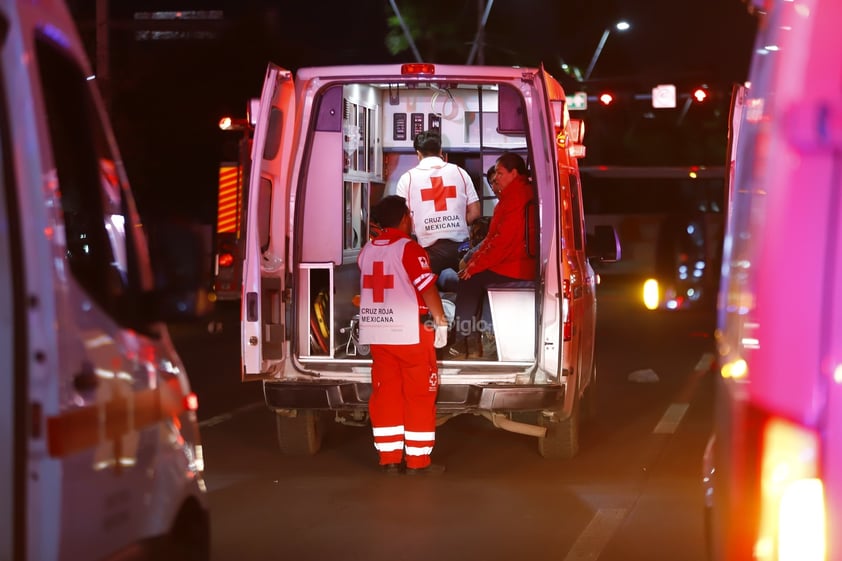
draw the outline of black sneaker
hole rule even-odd
[[[444,359],[455,360],[460,360],[466,358],[467,347],[467,343],[466,339],[462,337],[463,338],[457,338],[451,345],[447,346]]]
[[[443,474],[446,470],[445,465],[431,463],[427,466],[423,468],[405,468],[406,475],[416,475],[437,476]]]
[[[387,464],[380,465],[380,469],[384,474],[389,475],[398,475],[402,473],[402,465],[399,463],[393,463]]]

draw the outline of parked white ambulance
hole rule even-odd
[[[460,414],[483,415],[499,428],[537,437],[540,453],[549,457],[571,457],[578,451],[579,419],[596,381],[594,346],[596,311],[596,280],[588,258],[615,260],[619,249],[613,228],[599,229],[588,244],[584,228],[577,158],[584,156],[583,123],[569,118],[561,85],[542,69],[418,64],[305,68],[295,75],[270,63],[266,74],[254,133],[249,191],[242,310],[242,379],[263,381],[266,404],[276,413],[278,443],[283,453],[312,454],[319,450],[326,421],[366,425],[371,363],[367,348],[356,343],[357,296],[360,292],[357,256],[369,237],[369,208],[384,195],[393,193],[399,176],[418,163],[412,140],[422,130],[439,127],[447,159],[466,169],[478,188],[483,214],[490,217],[497,199],[482,175],[503,151],[515,151],[526,160],[538,202],[523,242],[537,258],[536,281],[492,287],[488,297],[496,349],[483,360],[440,361],[439,423]]]
[[[731,136],[731,174],[717,334],[720,366],[713,435],[705,454],[704,475],[710,557],[717,560],[806,561],[842,560],[842,379],[842,33],[842,4],[835,0],[755,0],[749,3],[760,20],[747,87],[735,89]]]
[[[163,321],[193,315],[203,300],[191,278],[199,263],[176,253],[168,254],[180,267],[176,276],[164,268],[152,269],[148,244],[87,60],[68,11],[60,0],[0,0],[0,498],[0,559],[16,561],[166,559],[205,560],[209,558],[209,521],[203,479],[203,458],[195,412],[196,400]],[[200,246],[182,237],[174,243],[189,252]]]

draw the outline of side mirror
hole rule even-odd
[[[212,267],[211,234],[209,228],[199,224],[183,222],[168,221],[153,224],[148,233],[148,244],[156,286],[153,291],[142,296],[144,312],[150,319],[170,323],[190,322],[208,316],[214,309],[211,276]]]
[[[600,262],[607,263],[615,262],[621,260],[621,246],[619,238],[614,227],[610,225],[595,225],[593,234],[588,234],[586,241],[586,250],[588,259],[595,259]]]

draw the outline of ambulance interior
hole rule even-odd
[[[483,216],[491,217],[497,200],[485,177],[485,172],[505,150],[519,153],[529,165],[530,160],[520,92],[508,84],[353,84],[328,87],[315,102],[310,135],[302,165],[296,200],[297,227],[293,263],[297,263],[299,293],[295,313],[297,339],[293,344],[301,362],[326,362],[319,368],[369,362],[369,348],[356,342],[360,272],[356,262],[360,250],[369,237],[369,208],[385,195],[394,194],[399,176],[419,162],[413,146],[414,135],[425,129],[440,127],[445,158],[469,172],[479,197]],[[491,292],[485,313],[494,327],[483,340],[487,350],[482,362],[531,363],[535,356],[535,282]],[[454,301],[455,293],[443,293],[444,300]],[[532,228],[533,236],[539,237],[538,228]],[[454,308],[445,301],[446,313]],[[531,240],[530,247],[537,248],[537,240]]]

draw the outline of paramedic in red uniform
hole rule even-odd
[[[505,152],[497,159],[495,181],[499,201],[494,210],[486,237],[459,274],[457,289],[453,341],[445,354],[448,359],[482,358],[482,348],[479,331],[478,319],[488,284],[530,280],[534,280],[536,271],[536,259],[529,255],[527,235],[535,236],[537,232],[526,231],[535,225],[527,223],[527,212],[534,199],[534,191],[527,178],[527,169],[524,161],[517,153]]]
[[[460,167],[442,159],[442,141],[439,129],[431,129],[417,134],[413,144],[420,161],[417,166],[404,173],[397,182],[396,194],[406,199],[412,215],[415,236],[419,244],[428,251],[432,271],[436,274],[447,268],[458,270],[460,256],[458,252],[459,245],[469,238],[468,226],[481,214],[479,198],[470,175]]]
[[[361,275],[359,342],[371,346],[372,366],[371,375],[372,383],[369,410],[375,448],[378,452],[381,469],[388,474],[400,474],[404,460],[407,474],[441,474],[445,467],[431,463],[430,455],[435,442],[436,400],[439,385],[435,349],[446,345],[448,327],[436,283],[436,275],[430,270],[427,252],[410,237],[412,218],[403,197],[392,195],[384,198],[372,208],[371,218],[382,230],[362,248],[358,258]]]

